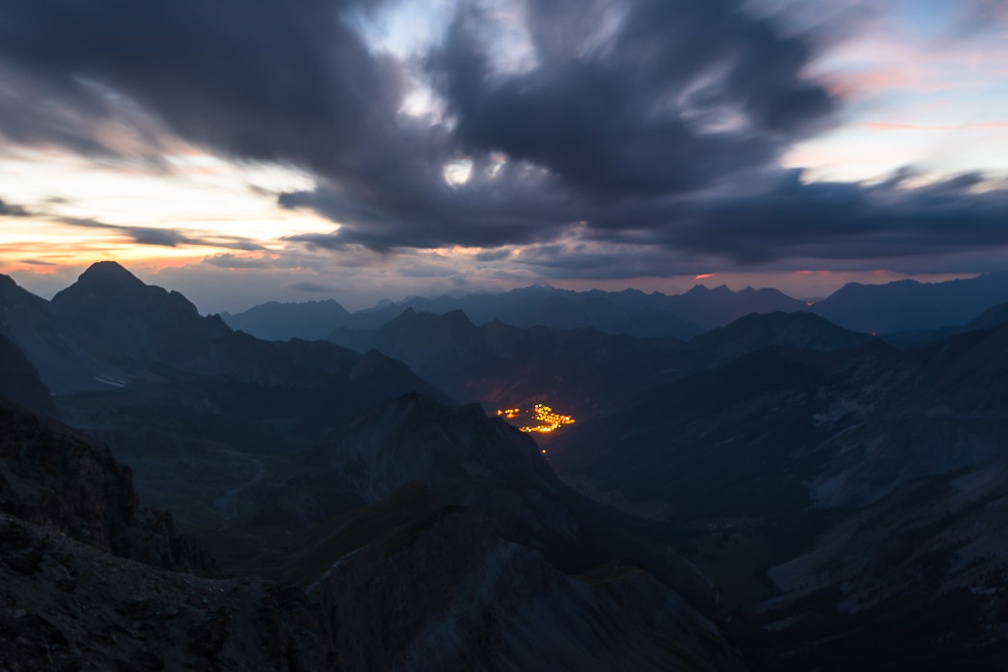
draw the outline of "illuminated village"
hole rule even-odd
[[[547,434],[553,432],[562,426],[574,424],[575,420],[571,416],[558,414],[549,406],[538,402],[531,410],[523,410],[519,408],[497,409],[497,415],[508,420],[531,420],[538,424],[519,425],[519,429],[523,432],[533,432]]]

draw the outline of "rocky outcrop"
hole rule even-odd
[[[400,548],[366,547],[344,558],[308,593],[257,579],[203,579],[118,558],[39,526],[0,513],[0,657],[6,670],[271,670],[301,672],[328,670],[557,670],[741,670],[745,668],[716,627],[647,575],[636,573],[609,583],[593,584],[558,573],[534,551],[496,538],[485,524],[465,514],[449,515]]]
[[[308,593],[319,601],[336,639],[337,670],[495,670],[499,671],[566,670],[642,671],[651,670],[739,670],[744,668],[717,628],[648,574],[630,569],[627,576],[608,583],[593,584],[561,574],[533,550],[497,538],[488,523],[470,515],[458,514],[442,518],[415,543],[389,553],[375,546],[366,547],[338,562]]]
[[[335,669],[332,642],[318,609],[301,592],[254,579],[211,580],[168,571],[116,557],[52,531],[0,513],[0,659],[3,669],[13,672],[48,670],[270,670],[300,672]]]
[[[107,449],[98,447],[56,422],[20,409],[6,402],[0,403],[0,510],[21,519],[60,532],[103,551],[169,569],[202,573],[212,572],[213,563],[192,541],[178,534],[168,513],[140,509],[129,469],[117,463]]]
[[[72,430],[4,403],[0,411],[0,655],[5,670],[292,670],[591,670],[742,669],[738,658],[715,626],[656,580],[633,567],[608,581],[587,582],[562,574],[533,549],[500,539],[489,520],[452,508],[346,555],[305,592],[258,578],[222,579],[197,577],[211,568],[206,555],[176,533],[168,515],[139,510],[129,470]],[[491,446],[480,468],[495,472],[511,464]],[[531,445],[527,459],[537,459]]]

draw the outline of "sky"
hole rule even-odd
[[[847,281],[935,280],[1008,270],[1008,0],[161,0],[0,0],[0,270],[39,295],[52,296],[96,260],[117,260],[150,282],[182,291],[205,312],[238,311],[267,300],[303,301],[333,297],[353,310],[385,298],[511,288],[537,283],[574,289],[631,287],[677,293],[697,284],[779,288],[799,298],[827,295]]]

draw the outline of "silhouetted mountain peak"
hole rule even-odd
[[[142,281],[121,265],[113,261],[101,261],[93,264],[82,274],[78,278],[78,283],[100,283],[104,285],[115,284],[134,286],[145,285]]]
[[[454,323],[458,323],[475,326],[473,322],[468,317],[464,311],[460,309],[456,309],[444,314],[443,318],[447,321]]]
[[[162,319],[170,315],[185,314],[198,317],[197,308],[181,294],[177,292],[146,284],[118,263],[110,261],[96,262],[84,272],[73,285],[57,293],[51,303],[60,310],[68,310],[73,313],[94,311],[101,304],[120,313],[158,314]]]
[[[539,295],[558,292],[563,290],[558,290],[550,285],[538,284],[539,283],[512,290],[509,294],[513,296],[520,296]]]

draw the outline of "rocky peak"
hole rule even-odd
[[[183,313],[196,317],[198,312],[194,305],[177,292],[168,292],[162,288],[146,284],[115,261],[96,262],[82,274],[74,284],[56,294],[52,301],[54,307],[65,313],[75,313],[83,311],[92,311],[108,307],[121,311],[167,314]]]
[[[109,285],[137,286],[145,284],[142,281],[121,265],[113,261],[101,261],[93,264],[78,278],[78,282],[87,284],[91,283]]]

